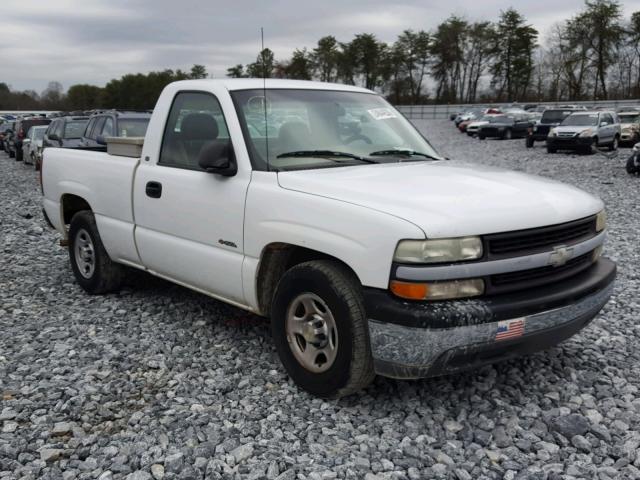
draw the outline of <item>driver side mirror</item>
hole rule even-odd
[[[207,172],[229,177],[234,176],[237,172],[237,165],[232,145],[230,140],[226,141],[215,141],[202,148],[198,157],[198,165]]]
[[[107,145],[107,143],[105,137],[101,135],[98,135],[96,139],[96,143],[100,145]]]
[[[600,124],[601,128],[602,127],[609,125],[610,124],[606,121],[602,121]]]
[[[48,135],[49,140],[57,141],[61,140],[60,139],[57,134],[53,133],[52,133]]]

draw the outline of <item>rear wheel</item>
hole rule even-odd
[[[619,139],[617,135],[616,135],[613,140],[609,147],[609,151],[615,151],[618,149],[619,145]]]
[[[292,268],[284,274],[275,291],[271,314],[272,335],[280,358],[289,375],[298,386],[317,396],[336,398],[351,394],[367,386],[375,376],[368,333],[368,325],[359,281],[352,272],[342,265],[334,261],[322,260],[303,263]]]
[[[76,280],[85,291],[91,294],[101,294],[118,290],[124,277],[124,267],[112,261],[105,249],[99,234],[93,213],[87,210],[76,213],[72,218],[69,230],[69,249],[70,261]]]

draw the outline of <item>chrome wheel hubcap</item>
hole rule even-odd
[[[74,251],[76,264],[81,275],[87,279],[91,278],[95,270],[95,252],[93,243],[89,234],[86,230],[80,229],[76,235],[74,245]]]
[[[338,345],[338,334],[334,317],[325,302],[318,296],[312,293],[303,293],[294,298],[287,311],[286,324],[286,333],[289,346],[297,361],[306,369],[315,373],[320,373],[328,370],[333,364],[336,357]]]

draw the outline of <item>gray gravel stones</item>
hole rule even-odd
[[[535,173],[570,183],[601,196],[607,204],[611,231],[605,253],[620,263],[619,279],[613,299],[587,328],[555,349],[473,372],[423,381],[402,382],[379,378],[365,392],[337,402],[327,402],[302,393],[288,379],[275,354],[266,322],[206,297],[135,271],[120,294],[88,297],[74,282],[66,251],[57,245],[58,236],[46,227],[40,213],[40,192],[33,169],[0,156],[0,479],[239,479],[322,480],[337,479],[403,480],[414,479],[639,479],[640,475],[640,329],[638,323],[640,280],[638,180],[624,173],[624,157],[608,159],[601,156],[547,155],[540,145],[526,150],[523,141],[479,141],[457,133],[449,121],[418,123],[430,140],[454,162],[477,162]]]

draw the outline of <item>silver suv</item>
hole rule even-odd
[[[611,151],[618,149],[621,133],[621,127],[616,113],[611,111],[586,111],[573,113],[564,119],[560,125],[550,130],[547,140],[547,152],[554,153],[560,149],[591,151],[593,147],[607,146]]]

